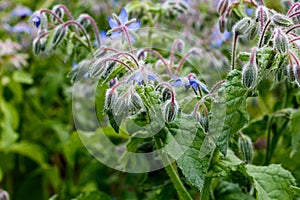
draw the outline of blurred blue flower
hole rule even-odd
[[[20,22],[14,26],[10,28],[9,32],[16,33],[26,33],[31,34],[32,32],[32,27],[28,24],[24,22]]]
[[[102,44],[103,44],[108,37],[107,36],[106,32],[102,30],[101,30],[99,34],[100,36],[100,40]],[[94,46],[99,46],[102,45],[97,43],[99,42],[96,41],[94,42]]]
[[[16,8],[12,10],[10,14],[12,15],[10,16],[16,16],[22,18],[29,16],[33,13],[32,12],[28,7],[21,6],[17,6]]]
[[[111,39],[115,39],[121,36],[125,27],[129,32],[129,36],[131,41],[134,42],[134,37],[133,39],[132,34],[140,28],[141,24],[141,22],[140,21],[136,21],[136,19],[128,20],[128,14],[124,7],[119,15],[120,16],[115,16],[114,19],[109,16],[108,17],[108,21],[111,28],[110,33],[111,31],[111,35],[110,37]],[[124,38],[127,39],[127,37]]]
[[[226,41],[232,37],[232,32],[229,32],[225,30],[225,32],[223,33],[221,33],[218,26],[216,26],[213,28],[213,32],[210,38],[211,43],[210,46],[212,48],[219,47]]]

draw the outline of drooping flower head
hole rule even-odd
[[[115,39],[121,36],[123,32],[128,31],[129,33],[129,37],[132,43],[133,42],[135,41],[133,37],[131,36],[135,34],[134,32],[138,30],[140,28],[141,24],[141,22],[136,20],[135,18],[130,20],[128,20],[128,14],[124,7],[121,11],[121,12],[118,17],[116,14],[113,14],[112,17],[108,16],[108,21],[111,28],[112,29],[107,32],[110,33],[111,33],[111,39]],[[125,39],[127,39],[126,36]]]

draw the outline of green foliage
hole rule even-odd
[[[218,90],[218,95],[214,101],[212,107],[211,114],[210,130],[212,135],[216,141],[217,146],[224,155],[226,155],[229,141],[237,131],[241,129],[246,122],[248,121],[249,117],[246,111],[246,99],[248,94],[247,90],[242,86],[241,77],[241,71],[235,70],[228,74],[226,83]]]

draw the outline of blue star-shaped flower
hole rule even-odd
[[[121,36],[121,35],[126,27],[129,32],[129,36],[131,41],[134,42],[134,37],[133,39],[132,34],[140,28],[141,24],[141,22],[140,21],[136,21],[136,19],[128,20],[128,14],[124,7],[119,15],[120,16],[114,16],[114,18],[110,18],[112,17],[108,16],[108,21],[111,28],[111,39],[115,39]],[[127,39],[126,36],[125,39]]]
[[[134,82],[138,83],[139,86],[144,84],[146,79],[146,81],[155,81],[157,80],[156,75],[151,72],[151,71],[147,69],[143,66],[142,67],[132,74],[130,78],[129,78],[127,82],[133,81]]]
[[[200,86],[201,90],[205,91],[206,93],[210,93],[210,92],[207,88],[205,84],[198,80],[197,79],[193,74],[189,74],[191,75],[188,75],[188,82],[185,84],[186,88],[192,87],[196,92]]]

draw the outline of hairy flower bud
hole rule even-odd
[[[244,18],[239,21],[235,24],[233,28],[233,32],[239,36],[243,36],[247,34],[248,34],[252,27],[252,22],[251,18],[247,17],[245,18]]]
[[[52,12],[56,14],[60,19],[62,19],[64,15],[64,9],[60,6],[62,5],[57,5],[52,8]],[[52,15],[51,16],[51,20],[56,23],[58,22],[57,18]]]
[[[254,87],[255,85],[258,73],[258,68],[256,62],[256,49],[253,49],[250,57],[250,61],[245,65],[242,71],[242,82],[244,86],[244,87],[251,88],[249,87]]]
[[[257,35],[258,35],[259,29],[259,24],[254,22],[253,21],[253,25],[250,31],[249,36],[249,40],[254,40]]]
[[[89,15],[87,14],[80,14],[76,21],[85,28],[87,28],[89,26],[90,22],[87,18]]]
[[[112,108],[113,103],[117,98],[117,93],[112,91],[113,90],[109,89],[106,91],[105,103],[104,108],[106,110],[111,110]]]
[[[300,87],[300,66],[298,65],[294,65],[293,68],[293,70],[295,78],[295,82],[297,83],[298,87]]]
[[[41,52],[42,48],[42,45],[39,38],[35,38],[33,41],[33,44],[32,45],[34,54],[37,55]]]
[[[287,35],[279,28],[275,30],[274,39],[273,48],[277,50],[277,52],[282,53],[280,54],[286,55],[288,53],[289,43]]]
[[[294,69],[298,66],[294,65],[288,64],[290,65],[286,65],[286,67],[284,69],[284,75],[286,75],[289,79],[290,81],[294,81],[295,79]]]
[[[292,25],[293,25],[293,21],[288,17],[286,15],[280,14],[274,14],[272,17],[272,21],[274,25],[286,27],[288,27]]]
[[[250,138],[246,135],[242,135],[238,140],[239,151],[240,151],[242,158],[246,163],[251,163],[253,158],[253,146]]]
[[[226,11],[229,5],[229,0],[220,0],[218,5],[218,9],[217,10],[220,15],[223,15]]]
[[[195,118],[196,122],[200,122],[201,118],[200,120],[201,116],[199,111],[194,112],[196,111],[193,111],[191,115],[192,115],[193,118]]]
[[[256,22],[258,22],[261,30],[263,29],[263,27],[268,20],[269,20],[269,16],[268,9],[264,6],[260,6],[256,9],[255,18]]]
[[[124,114],[124,111],[125,113],[128,109],[128,99],[123,97],[119,97],[121,98],[118,98],[114,104],[113,109],[115,115],[119,115]]]
[[[167,87],[166,87],[162,89],[162,101],[164,102],[170,99],[171,99],[171,92],[169,88]]]
[[[5,191],[0,189],[0,200],[9,200],[10,198],[8,192]]]
[[[54,31],[53,36],[51,38],[51,43],[53,47],[54,48],[61,43],[65,36],[66,36],[66,31],[67,33],[66,27],[62,25],[58,26],[57,26]]]
[[[134,109],[139,110],[143,108],[144,106],[143,101],[140,96],[140,95],[136,93],[132,93],[130,97],[130,103],[133,107]]]
[[[209,124],[208,121],[208,116],[204,115],[206,114],[201,114],[200,117],[200,123],[201,125],[204,129],[207,134],[208,131]]]
[[[219,30],[222,34],[223,33],[225,32],[226,24],[226,20],[224,15],[220,16],[218,20]]]
[[[175,120],[176,117],[178,112],[178,106],[176,102],[172,102],[171,100],[168,100],[166,103],[163,114],[165,122],[168,123],[169,123]]]

